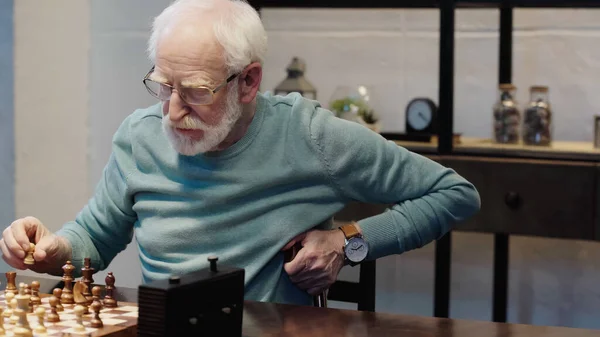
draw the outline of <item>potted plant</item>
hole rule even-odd
[[[352,90],[348,87],[341,87],[337,89],[330,103],[330,109],[337,117],[357,122],[376,132],[380,132],[379,119],[373,108],[370,107],[368,103],[369,97],[364,86],[360,86],[357,90]]]

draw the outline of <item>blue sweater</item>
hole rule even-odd
[[[356,200],[371,203],[396,204],[384,213],[359,221],[370,247],[369,260],[401,253],[426,245],[449,231],[454,224],[474,214],[481,205],[475,187],[452,170],[422,156],[409,151],[356,123],[337,118],[317,103],[293,94],[283,97],[261,92],[257,99],[257,112],[245,136],[236,144],[217,155],[182,156],[175,152],[162,132],[160,104],[136,111],[126,118],[114,136],[112,153],[93,196],[73,221],[65,224],[57,233],[70,241],[73,248],[73,263],[79,271],[85,257],[89,257],[97,270],[105,270],[116,255],[127,247],[135,233],[144,283],[208,267],[207,256],[218,255],[219,263],[244,268],[246,273],[246,299],[310,305],[312,297],[292,284],[284,270],[281,249],[293,237],[312,228],[331,228],[331,217],[349,202]]]

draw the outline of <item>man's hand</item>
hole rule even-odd
[[[56,275],[61,275],[62,270],[60,268],[63,263],[70,259],[71,253],[71,246],[65,238],[58,237],[43,225],[41,221],[33,217],[27,217],[17,220],[4,230],[0,244],[0,249],[2,253],[2,257],[6,263],[13,267],[21,270],[30,269],[36,272],[43,273],[50,273]],[[35,261],[35,265],[26,265],[23,260],[29,247],[30,241],[36,244],[35,250],[33,256]]]
[[[290,249],[299,242],[302,247],[298,252],[294,259],[284,265],[284,269],[288,274],[293,282],[300,288],[307,291],[310,295],[318,295],[331,286],[337,279],[338,275],[344,264],[344,255],[343,248],[345,241],[343,232],[338,229],[333,230],[315,230],[300,234],[288,243],[283,249],[284,251]]]

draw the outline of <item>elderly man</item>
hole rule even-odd
[[[69,259],[79,269],[85,257],[90,257],[95,270],[104,270],[136,235],[144,282],[166,278],[173,274],[183,274],[207,267],[207,255],[217,255],[221,263],[246,269],[246,299],[301,304],[312,304],[312,295],[320,293],[334,282],[342,267],[418,248],[442,236],[456,223],[474,214],[480,208],[480,198],[474,186],[453,171],[384,139],[363,126],[337,118],[317,103],[293,93],[284,97],[259,92],[267,41],[265,31],[255,10],[243,1],[221,0],[181,0],[173,3],[155,19],[148,49],[153,66],[143,79],[148,91],[159,100],[157,104],[134,112],[126,118],[114,136],[112,153],[93,196],[74,220],[52,234],[37,218],[29,217],[17,220],[5,230],[0,244],[4,260],[13,267],[57,275],[62,275],[61,266]],[[333,228],[331,218],[352,200],[394,205],[385,212],[341,228]],[[284,251],[296,243],[303,245],[292,262],[284,262]],[[30,241],[36,244],[33,266],[23,262]]]

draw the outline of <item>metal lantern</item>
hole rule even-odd
[[[309,99],[316,100],[317,96],[316,88],[303,76],[306,69],[305,62],[298,57],[294,57],[287,69],[287,78],[280,83],[275,89],[275,95],[285,95],[292,92],[296,92]]]

